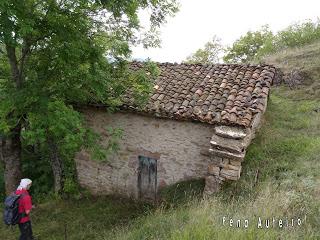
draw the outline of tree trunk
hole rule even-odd
[[[16,50],[13,46],[7,45],[6,46],[7,56],[9,61],[11,72],[12,80],[14,81],[17,90],[21,88],[22,83],[23,79],[22,80],[22,75],[19,69],[18,62],[16,55]]]
[[[47,140],[49,151],[49,158],[50,162],[54,177],[54,189],[55,193],[61,193],[61,192],[63,189],[64,183],[63,170],[63,166],[62,161],[60,157],[58,148],[56,144],[52,138],[48,136]]]
[[[18,184],[20,180],[22,175],[21,168],[21,137],[20,139],[21,133],[21,121],[10,131],[8,138],[1,140],[2,150],[2,156],[5,170],[4,172],[4,176],[6,193],[9,194],[14,191]],[[18,61],[16,55],[16,51],[15,47],[7,43],[6,44],[6,50],[11,70],[12,79],[16,86],[17,90],[21,89],[22,85],[23,79],[22,71],[19,70]],[[26,57],[24,55],[23,65]],[[27,55],[27,52],[24,54]]]
[[[2,160],[4,164],[4,174],[5,186],[6,194],[9,194],[13,192],[17,187],[20,181],[22,175],[21,172],[21,138],[20,140],[21,125],[19,124],[16,128],[12,130],[10,137],[6,139],[2,139],[1,144],[1,152]]]

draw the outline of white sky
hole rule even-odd
[[[144,49],[140,47],[133,48],[133,58],[140,59],[151,58],[151,60],[161,62],[180,62],[199,48],[203,47],[206,42],[210,41],[213,35],[217,35],[221,39],[223,44],[231,44],[242,35],[244,35],[247,31],[259,29],[262,25],[269,24],[272,31],[277,31],[282,29],[295,22],[309,19],[316,20],[319,15],[320,1],[314,0],[253,0],[179,0],[181,6],[179,11],[173,18],[169,18],[166,24],[161,27],[161,39],[162,41],[161,48],[153,49]]]

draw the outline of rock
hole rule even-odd
[[[200,150],[200,154],[206,156],[210,156],[210,153],[208,149],[204,148]]]
[[[223,168],[220,172],[220,176],[225,178],[229,180],[238,180],[240,177],[241,169],[240,167],[240,170],[232,170]]]
[[[226,164],[224,167],[224,169],[234,170],[239,171],[241,171],[241,165],[239,166],[240,165],[236,166],[230,164]]]
[[[212,135],[210,143],[213,149],[223,150],[236,153],[242,153],[247,147],[250,144],[252,135],[251,133],[252,132],[248,130],[249,134],[248,133],[244,139],[235,139],[227,138],[213,134],[213,137]]]
[[[211,175],[219,176],[220,171],[220,167],[217,166],[213,164],[209,164],[208,167],[208,173]]]
[[[205,178],[205,182],[204,195],[211,195],[219,191],[220,189],[220,181],[214,176],[208,176]]]
[[[243,139],[247,134],[245,129],[239,127],[223,126],[216,126],[215,128],[215,132],[218,136],[235,139]]]
[[[241,162],[233,159],[230,159],[230,164],[234,166],[241,166]]]
[[[223,157],[236,159],[240,161],[244,161],[243,160],[245,156],[245,152],[241,153],[240,154],[227,152],[216,149],[209,149],[209,150],[213,155]]]

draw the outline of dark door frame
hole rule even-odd
[[[142,167],[143,167],[141,159],[148,159],[148,162],[150,162],[150,160],[154,160],[155,164],[153,165],[155,169],[154,170],[154,175],[155,179],[154,184],[154,195],[153,200],[156,201],[157,199],[157,169],[158,159],[141,155],[139,155],[138,158],[138,165],[139,163],[138,172],[138,193],[138,198],[142,200],[147,200],[143,198],[143,193],[141,189],[142,179],[142,173],[141,175]],[[151,174],[150,170],[148,171],[149,177],[149,182],[151,181],[151,177],[150,172]],[[150,168],[150,165],[149,166]]]

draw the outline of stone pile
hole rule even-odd
[[[211,158],[211,162],[208,166],[208,171],[206,179],[205,194],[211,194],[218,191],[222,182],[229,181],[235,181],[239,179],[241,174],[242,166],[245,156],[247,147],[248,147],[255,136],[255,133],[261,122],[261,118],[266,109],[266,102],[261,112],[255,115],[250,127],[246,128],[239,126],[223,126],[225,125],[215,126],[215,132],[212,137],[210,142],[211,148],[208,150]]]

